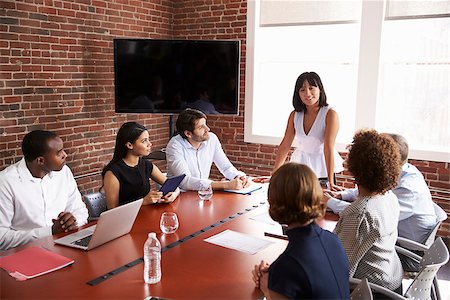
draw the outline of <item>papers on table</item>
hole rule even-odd
[[[237,232],[230,230],[225,230],[225,231],[204,240],[205,241],[213,244],[232,249],[251,254],[254,254],[272,244],[273,242],[258,238],[250,235]]]
[[[263,191],[264,184],[253,183],[248,186],[248,187],[241,189],[238,190],[224,189],[225,192],[228,192],[240,194],[249,195],[257,191]]]
[[[10,255],[2,257],[0,257],[0,267],[7,271],[10,275],[20,281],[33,278],[59,269],[71,264],[75,261],[41,247],[30,247]]]
[[[268,212],[266,210],[266,212],[259,214],[255,216],[250,217],[250,219],[261,222],[266,223],[272,225],[279,225],[279,223],[273,220],[270,216]]]

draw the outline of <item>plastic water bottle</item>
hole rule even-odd
[[[152,232],[148,234],[148,238],[144,245],[144,281],[149,284],[153,284],[159,282],[161,278],[161,246],[156,236],[156,233]]]

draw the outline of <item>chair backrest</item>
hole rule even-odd
[[[427,239],[424,244],[425,245],[428,247],[430,247],[433,243],[435,240],[436,235],[439,228],[442,222],[447,219],[447,215],[445,211],[439,206],[435,203],[433,203],[434,208],[436,216],[437,216],[437,223],[433,229],[430,233]]]
[[[438,220],[442,222],[443,221],[447,219],[447,214],[440,206],[433,202],[434,209]]]
[[[104,194],[99,192],[95,193],[84,195],[84,201],[87,207],[89,214],[89,220],[94,220],[98,219],[101,213],[107,210],[106,200]]]
[[[350,287],[351,286],[362,285],[362,289],[370,288],[371,295],[369,296],[368,294],[364,294],[365,292],[358,293],[354,295],[355,290],[351,293],[350,298],[353,299],[359,299],[361,298],[356,298],[359,296],[363,297],[361,299],[372,299],[374,293],[379,294],[377,298],[389,299],[396,300],[405,300],[407,299],[403,296],[382,286],[372,283],[368,282],[366,278],[365,279],[366,283],[363,283],[362,280],[354,278],[349,278]],[[368,285],[365,288],[364,285]]]
[[[449,258],[449,251],[446,246],[441,237],[440,237],[435,240],[435,241],[430,247],[428,250],[425,250],[424,254],[420,263],[422,267],[429,265],[442,265],[448,262]]]
[[[438,237],[428,250],[425,251],[420,264],[421,268],[420,271],[411,284],[404,295],[406,298],[423,299],[429,299],[432,293],[433,281],[437,273],[441,266],[446,264],[449,259],[449,251],[446,246],[441,237]]]
[[[361,280],[361,281],[352,292],[350,295],[350,299],[353,300],[372,300],[373,298],[372,292],[368,282],[367,278],[365,278]]]

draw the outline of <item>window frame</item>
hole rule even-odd
[[[385,21],[386,1],[363,1],[361,8],[361,25],[360,46],[359,53],[356,98],[355,130],[362,128],[375,128],[377,100],[380,91],[379,86],[381,79],[379,75],[381,66],[380,64],[382,29]],[[247,7],[247,19],[246,62],[245,96],[244,137],[244,142],[253,143],[275,145],[279,145],[283,137],[271,137],[253,134],[253,121],[254,95],[254,89],[255,59],[258,50],[255,46],[255,42],[258,38],[260,0],[248,0]],[[444,162],[450,162],[450,152],[432,151],[421,150],[410,148],[409,154],[409,158],[413,159]],[[337,142],[336,147],[339,152],[346,152],[347,144]],[[287,122],[287,117],[279,121],[284,123]]]

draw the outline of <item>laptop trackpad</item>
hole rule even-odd
[[[79,231],[72,234],[71,235],[72,239],[80,239],[93,234],[94,230],[95,232],[96,225],[94,225]]]
[[[57,240],[63,243],[68,243],[70,244],[76,241],[92,235],[95,229],[96,225],[95,225],[73,233],[68,235]]]

